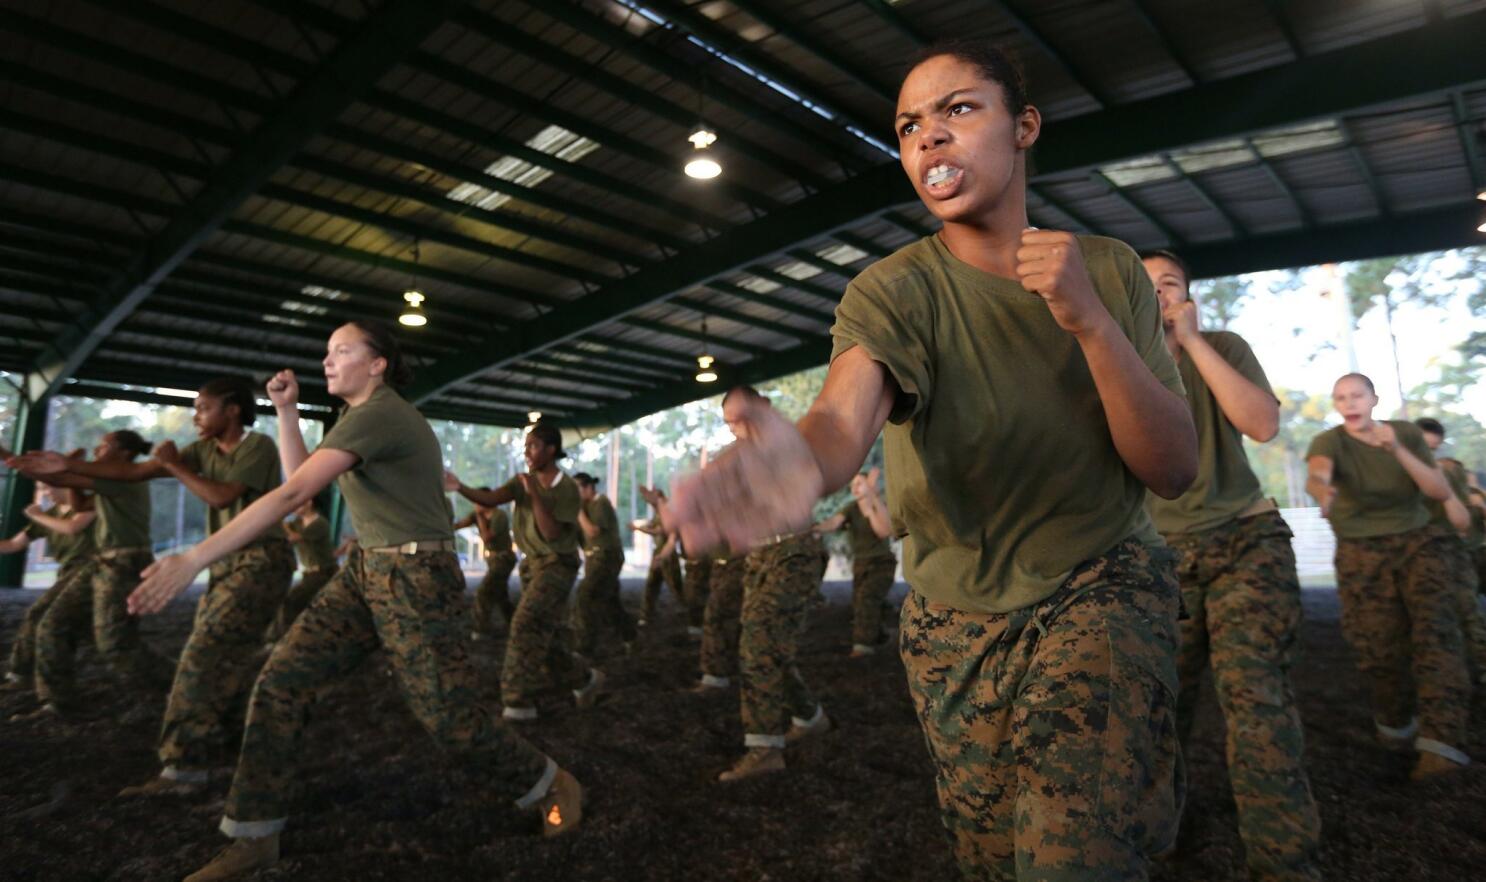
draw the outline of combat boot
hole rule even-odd
[[[595,705],[602,690],[603,685],[607,678],[603,671],[592,667],[588,683],[580,689],[573,690],[576,706],[581,709],[591,708]]]
[[[279,859],[279,835],[275,833],[268,836],[255,838],[238,838],[220,852],[206,865],[183,880],[183,882],[213,882],[231,878],[274,865]]]
[[[1421,781],[1459,771],[1466,768],[1466,764],[1457,762],[1452,759],[1430,751],[1421,751],[1417,762],[1410,776],[1413,781]]]
[[[118,798],[124,799],[195,795],[205,790],[207,782],[205,779],[197,780],[182,780],[158,776],[142,784],[125,787],[118,794]]]
[[[580,825],[582,817],[583,791],[581,785],[572,774],[565,770],[559,769],[548,791],[537,805],[542,819],[542,834],[544,838],[552,838],[570,833]]]
[[[761,775],[786,770],[783,748],[757,747],[749,749],[729,770],[718,775],[719,782],[730,783]]]
[[[807,737],[827,733],[832,727],[832,721],[819,705],[816,714],[809,721],[804,721],[794,718],[790,729],[786,734],[785,739],[787,744],[793,744]]]

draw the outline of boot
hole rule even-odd
[[[208,864],[186,878],[182,882],[211,882],[231,878],[274,865],[279,859],[279,834],[272,834],[266,837],[252,838],[238,838],[214,857]]]
[[[572,774],[565,770],[559,769],[547,793],[538,804],[543,826],[542,832],[543,838],[552,838],[570,833],[580,825],[582,818],[583,791],[581,785]]]
[[[783,771],[786,767],[783,748],[758,747],[749,749],[734,765],[731,769],[720,774],[718,780],[725,783],[734,782],[773,772]]]
[[[814,719],[805,723],[793,722],[791,727],[785,736],[787,744],[794,744],[803,739],[812,736],[826,733],[831,730],[833,723],[823,709],[819,709]]]
[[[603,671],[592,667],[588,683],[580,689],[573,690],[576,706],[581,709],[591,708],[595,705],[602,690],[603,685],[607,678]]]
[[[1421,781],[1461,770],[1467,767],[1451,759],[1429,751],[1421,751],[1417,762],[1410,776],[1413,781]]]

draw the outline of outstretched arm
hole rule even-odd
[[[190,584],[202,569],[250,542],[271,526],[281,522],[289,513],[302,506],[341,474],[353,468],[359,460],[355,454],[344,450],[322,448],[311,455],[283,484],[258,499],[224,527],[203,542],[181,554],[162,558],[143,572],[144,579],[127,600],[132,614],[151,614],[159,611]]]
[[[96,513],[91,511],[78,513],[68,518],[57,517],[44,511],[39,506],[33,505],[25,509],[25,514],[30,520],[55,533],[66,535],[75,535],[82,532],[91,525],[96,518]]]
[[[178,480],[192,493],[212,508],[220,509],[232,505],[247,492],[247,486],[240,482],[222,482],[206,478],[183,462],[175,444],[170,441],[158,443],[152,452],[153,459],[147,463],[154,466]]]
[[[20,552],[28,547],[31,541],[31,537],[23,530],[6,540],[0,540],[0,555]]]
[[[826,534],[835,532],[841,529],[845,523],[845,516],[838,513],[813,525],[812,530],[817,534]]]

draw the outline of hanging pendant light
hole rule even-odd
[[[698,122],[686,139],[692,144],[691,157],[684,167],[685,174],[692,178],[705,180],[718,177],[722,173],[722,168],[713,149],[718,137],[716,132],[709,128],[703,120],[703,104],[705,88],[705,79],[698,91]]]
[[[399,316],[399,323],[408,327],[424,327],[427,323],[427,317],[421,305],[426,299],[424,294],[418,290],[417,281],[417,269],[420,255],[419,244],[415,239],[413,251],[415,269],[411,287],[403,295],[405,305],[403,311]]]
[[[719,378],[714,366],[715,358],[707,353],[706,338],[707,334],[705,317],[702,319],[703,353],[697,357],[698,370],[695,376],[696,382],[705,384],[716,382]]]

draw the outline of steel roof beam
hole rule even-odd
[[[1471,119],[1462,94],[1458,89],[1450,93],[1452,114],[1463,152],[1466,158],[1473,187],[1480,193],[1486,186],[1486,164],[1481,156],[1480,136],[1478,132],[1481,126],[1479,122]]]
[[[1113,196],[1132,213],[1136,215],[1163,236],[1168,245],[1181,245],[1185,241],[1172,228],[1136,202],[1131,195],[1101,171],[1092,171],[1089,175],[1091,181],[1103,185],[1107,190],[1107,195]]]
[[[294,91],[240,143],[230,156],[219,165],[211,180],[134,256],[98,300],[50,344],[29,370],[27,394],[33,401],[56,390],[148,295],[250,196],[332,118],[440,24],[459,5],[458,0],[393,0],[370,14],[355,34],[342,41],[311,78],[298,84]]]
[[[1266,158],[1249,137],[1242,140],[1257,159],[1258,166],[1275,186],[1290,202],[1301,222],[1302,227],[1307,229],[1315,226],[1316,222],[1311,212],[1306,207],[1293,187],[1279,174],[1279,170]]]
[[[1304,48],[1284,8],[1285,0],[1264,0],[1264,5],[1270,13],[1288,48],[1297,59],[1305,56]]]
[[[920,46],[926,45],[931,41],[929,36],[909,21],[892,5],[886,0],[863,0],[866,6],[876,15],[910,41]]]
[[[1379,215],[1386,217],[1392,213],[1384,189],[1367,160],[1347,120],[1339,118],[1337,122],[1344,138],[1345,148],[1376,205]]]
[[[1169,154],[1163,153],[1160,157],[1165,165],[1183,182],[1214,212],[1228,225],[1234,238],[1243,238],[1249,234],[1246,227],[1227,209],[1193,176],[1188,174]]]
[[[1194,85],[1203,82],[1204,78],[1199,75],[1195,65],[1187,54],[1178,48],[1177,42],[1169,29],[1160,22],[1141,0],[1128,0],[1127,5],[1131,10],[1156,37],[1166,52]]]
[[[1052,45],[1048,39],[1025,15],[1003,0],[987,0],[986,4],[1007,20],[1018,34],[1061,68],[1078,87],[1102,106],[1108,106],[1115,103],[1109,92],[1096,84],[1093,79],[1075,65],[1069,57]]]

